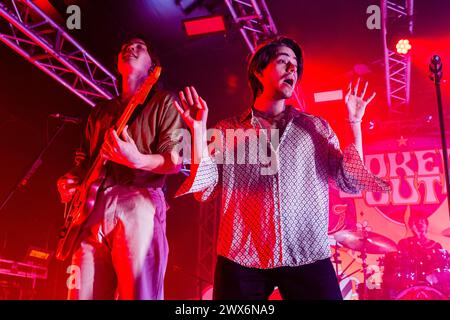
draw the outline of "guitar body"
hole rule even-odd
[[[107,161],[100,155],[98,155],[92,165],[78,189],[69,205],[68,210],[65,215],[65,220],[60,234],[60,238],[57,244],[56,253],[56,259],[64,261],[72,254],[77,242],[82,229],[86,221],[92,212],[96,201],[98,191],[105,179],[105,165]],[[115,127],[118,135],[120,135],[136,107],[144,102],[149,92],[160,76],[161,68],[157,65],[128,104],[118,121]]]
[[[105,178],[105,170],[103,166],[99,168],[96,168],[95,173],[92,173],[89,178],[84,181],[75,194],[71,202],[70,202],[68,211],[65,215],[66,217],[62,228],[61,237],[57,243],[56,258],[60,260],[66,260],[71,254],[85,222],[92,212],[96,201],[98,191],[102,184]]]

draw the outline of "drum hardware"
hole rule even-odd
[[[341,230],[332,235],[337,243],[333,258],[337,268],[341,263],[338,250],[339,246],[359,252],[362,263],[361,269],[355,271],[348,275],[344,274],[356,260],[354,258],[338,275],[338,280],[341,281],[358,272],[363,272],[363,282],[358,287],[359,295],[361,300],[367,299],[373,294],[369,293],[367,282],[376,271],[369,271],[367,260],[368,254],[385,254],[382,258],[377,259],[378,265],[384,269],[381,290],[383,295],[378,298],[385,299],[426,299],[432,296],[434,300],[450,297],[450,254],[444,249],[419,249],[409,252],[398,250],[395,242],[386,237],[376,233],[368,231],[365,226],[360,230]]]
[[[338,282],[340,282],[349,277],[361,271],[361,269],[358,269],[348,274],[346,274],[346,272],[353,264],[356,260],[354,257],[349,264],[347,264],[345,268],[341,271],[339,271],[339,265],[343,264],[341,259],[340,261],[340,255],[339,251],[340,247],[338,243],[335,246],[335,250],[332,256],[333,258],[332,263],[334,263]]]
[[[334,254],[332,255],[333,259],[333,263],[335,264],[335,268],[337,275],[338,280],[339,282],[342,280],[340,276],[341,276],[342,273],[339,273],[339,266],[342,262],[343,261],[339,259],[340,257],[339,251],[339,247],[336,243],[336,247],[334,251]]]
[[[354,272],[344,277],[340,277],[351,265],[355,260],[355,259],[348,265],[338,277],[340,281],[362,270],[363,274],[363,282],[361,288],[360,299],[364,300],[368,298],[367,285],[367,280],[376,272],[374,271],[368,272],[367,254],[379,254],[396,251],[397,247],[395,242],[382,235],[369,231],[367,227],[363,226],[360,230],[343,230],[336,232],[333,236],[337,242],[342,246],[360,253],[359,257],[362,259],[362,269],[354,271]],[[335,255],[338,254],[336,249]]]
[[[340,280],[341,281],[361,271],[361,269],[357,269],[359,270],[356,270],[350,273],[349,274],[342,277],[342,276],[339,278]],[[346,270],[350,268],[352,264],[356,261],[356,259],[352,259],[352,260],[341,273],[342,274],[340,275],[345,274]]]
[[[367,261],[367,253],[368,235],[365,227],[363,227],[363,232],[362,245],[361,250],[360,257],[362,260],[363,280],[362,292],[360,298],[360,300],[365,300],[368,298],[367,293],[367,278],[368,280],[367,269],[368,266]]]

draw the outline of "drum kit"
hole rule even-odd
[[[445,249],[424,249],[413,252],[400,251],[394,241],[382,235],[369,231],[364,227],[360,230],[342,230],[330,235],[336,240],[337,246],[332,258],[337,270],[343,270],[338,275],[339,282],[362,270],[362,282],[358,287],[358,299],[365,300],[381,299],[386,300],[446,300],[450,298],[450,255]],[[339,246],[357,252],[361,261],[361,268],[347,275],[346,272],[355,259],[344,268],[338,268],[341,263]],[[380,288],[374,289],[368,286],[369,278],[373,275],[374,271],[370,269],[367,262],[368,254],[383,255],[378,260],[378,266],[382,273]]]

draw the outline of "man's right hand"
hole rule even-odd
[[[58,179],[57,183],[57,187],[60,195],[61,201],[62,203],[66,203],[70,202],[74,194],[78,188],[80,184],[80,178],[72,174],[68,173]]]
[[[179,95],[182,107],[175,101],[175,106],[185,122],[190,129],[193,135],[193,143],[191,164],[199,164],[204,155],[208,155],[207,138],[207,126],[208,108],[207,104],[197,93],[194,87],[186,87],[184,91],[180,91]]]
[[[193,86],[190,86],[179,92],[179,96],[181,103],[181,107],[175,100],[175,106],[185,122],[191,130],[196,130],[200,129],[206,131],[206,126],[208,114],[208,107],[206,101],[200,97]]]

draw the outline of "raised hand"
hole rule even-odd
[[[352,84],[350,81],[348,92],[346,96],[345,95],[345,100],[348,112],[348,118],[350,122],[356,123],[361,121],[364,114],[367,106],[374,98],[376,94],[375,91],[367,100],[363,100],[366,93],[368,85],[368,82],[366,82],[360,96],[358,95],[358,91],[360,82],[360,78],[358,78],[357,83],[352,91]]]
[[[208,107],[206,101],[199,96],[197,92],[193,86],[189,86],[184,89],[184,92],[180,90],[179,95],[181,106],[175,100],[175,106],[185,122],[191,130],[197,129],[201,129],[206,130],[206,126],[208,114]]]

